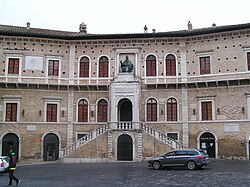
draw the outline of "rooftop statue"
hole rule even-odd
[[[133,68],[133,65],[131,61],[130,61],[128,56],[126,56],[126,58],[123,62],[121,61],[120,60],[122,72],[132,72]]]

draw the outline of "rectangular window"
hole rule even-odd
[[[88,134],[77,134],[77,140],[78,140],[83,137],[87,135]]]
[[[58,76],[59,72],[59,61],[57,60],[49,60],[48,69],[48,75],[54,76]]]
[[[212,120],[212,101],[208,101],[206,102],[201,102],[202,117],[202,121],[211,120]]]
[[[250,52],[248,52],[247,55],[247,59],[248,71],[250,71]]]
[[[166,133],[168,134],[166,135],[174,140],[178,140],[178,133]]]
[[[47,104],[47,122],[57,122],[57,104]]]
[[[8,74],[19,74],[19,58],[9,58],[8,67]]]
[[[17,103],[6,103],[6,118],[5,120],[10,122],[13,121],[17,121]]]
[[[200,57],[200,74],[210,74],[210,57],[208,56],[204,57]]]

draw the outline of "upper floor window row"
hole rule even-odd
[[[43,57],[38,57],[26,56],[29,57],[28,59],[25,55],[24,67],[25,69],[30,68],[36,70],[42,70],[46,67],[46,76],[55,76],[60,77],[61,62],[61,58],[48,58],[46,61],[46,66],[43,66]],[[7,56],[6,70],[6,75],[13,75],[15,76],[20,75],[22,67],[22,57],[13,55],[14,56]],[[164,76],[176,76],[178,71],[178,65],[176,57],[174,54],[168,54],[164,60]],[[145,67],[145,73],[147,77],[157,76],[158,67],[157,62],[157,57],[152,54],[146,57]],[[91,63],[89,57],[84,56],[80,58],[79,65],[79,77],[86,78],[91,76]],[[200,75],[211,74],[211,54],[206,55],[198,56]],[[97,71],[98,73],[98,77],[109,77],[109,73],[110,63],[108,57],[104,56],[101,56],[98,61]],[[246,67],[247,71],[250,71],[250,52],[246,52]],[[26,62],[27,59],[31,60],[30,62]]]

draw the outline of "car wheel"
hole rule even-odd
[[[159,170],[161,167],[161,163],[159,161],[155,161],[153,164],[153,168],[156,170]]]
[[[196,167],[196,163],[193,161],[189,161],[187,164],[188,169],[191,170],[195,169]]]

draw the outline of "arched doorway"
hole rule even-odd
[[[13,133],[9,133],[7,134],[3,137],[2,144],[2,155],[7,156],[8,156],[9,152],[9,149],[12,148],[16,155],[18,161],[19,155],[19,139],[17,135]]]
[[[118,137],[117,148],[117,160],[120,161],[133,161],[133,142],[131,136],[127,135],[128,134],[123,134]]]
[[[44,161],[51,161],[58,160],[59,154],[59,140],[58,136],[53,133],[51,133],[47,134],[44,138],[43,149],[43,157]]]
[[[212,133],[208,132],[203,133],[200,137],[200,147],[201,149],[205,149],[206,150],[208,155],[210,156],[208,157],[215,158],[216,156],[216,151],[215,146],[216,148],[215,141],[215,137]]]
[[[118,111],[119,117],[118,121],[132,121],[132,104],[130,100],[128,99],[121,99],[118,104]]]

